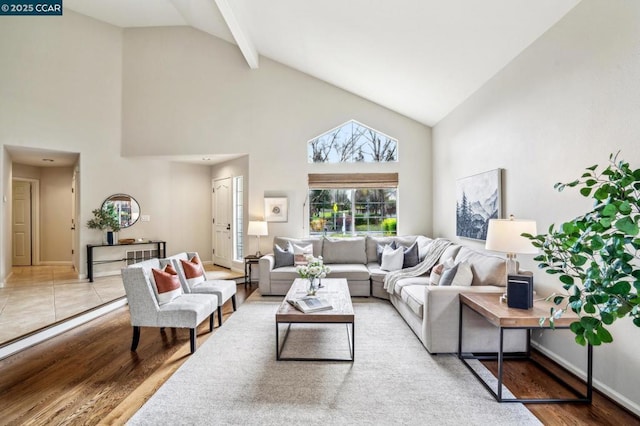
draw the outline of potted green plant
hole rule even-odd
[[[592,210],[558,226],[551,225],[547,234],[534,236],[529,234],[522,234],[531,240],[533,245],[541,250],[541,254],[534,258],[547,273],[557,275],[566,293],[549,296],[559,308],[550,310],[550,322],[569,308],[580,317],[571,326],[576,342],[582,345],[589,343],[594,346],[614,340],[607,327],[619,318],[630,317],[635,325],[640,327],[640,298],[638,294],[640,287],[640,242],[639,233],[640,211],[639,199],[640,193],[640,169],[632,170],[628,163],[618,159],[618,154],[609,156],[609,165],[600,172],[597,165],[588,167],[580,178],[568,183],[558,183],[554,186],[559,192],[566,188],[579,188],[580,195],[594,199],[594,206]]]
[[[114,243],[114,237],[113,233],[120,231],[120,223],[117,216],[117,212],[115,210],[115,206],[111,203],[107,203],[100,209],[94,209],[92,212],[94,217],[86,222],[89,229],[97,229],[102,231],[106,231],[106,239],[108,244],[111,245]]]

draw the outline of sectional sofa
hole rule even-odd
[[[431,280],[435,278],[428,273],[398,280],[391,294],[384,287],[384,279],[389,272],[381,269],[380,254],[385,246],[393,244],[404,249],[405,253],[417,250],[419,263],[427,256],[433,239],[423,236],[409,236],[377,237],[367,236],[347,238],[308,238],[302,239],[279,237],[274,238],[274,253],[263,256],[259,261],[259,289],[262,295],[285,295],[297,275],[294,264],[279,265],[275,252],[293,245],[313,245],[313,256],[322,256],[325,262],[332,269],[327,278],[346,278],[352,296],[376,297],[389,300],[430,353],[452,353],[458,351],[459,296],[461,292],[494,293],[498,298],[505,292],[506,278],[506,264],[504,258],[477,251],[465,246],[451,243],[441,255],[437,263],[454,265],[463,264],[470,271],[469,280],[463,283],[455,281],[453,285],[432,285]],[[464,314],[463,323],[465,334],[463,351],[476,352],[497,352],[499,340],[497,330],[476,313],[469,311]],[[522,352],[526,350],[526,332],[522,330],[509,330],[505,332],[504,350],[508,352]]]

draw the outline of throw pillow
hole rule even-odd
[[[288,243],[286,248],[282,249],[279,245],[275,244],[274,247],[274,256],[275,260],[274,264],[274,268],[278,268],[288,266],[294,266],[294,250],[292,244]]]
[[[443,271],[444,271],[444,264],[440,263],[442,264],[438,264],[432,268],[429,279],[430,285],[434,285],[435,286],[439,285]]]
[[[168,271],[167,270],[171,266],[167,266],[164,270],[160,270],[152,268],[157,299],[160,306],[168,303],[182,294],[182,290],[179,279],[173,268]]]
[[[433,267],[431,271],[429,280],[431,285],[439,285],[442,275],[444,271],[453,268],[455,265],[453,259],[449,257],[441,263],[440,263]]]
[[[381,265],[380,269],[387,271],[394,271],[402,269],[404,258],[403,248],[401,247],[394,249],[388,245],[384,247],[381,260]]]
[[[395,241],[393,241],[389,244],[377,244],[376,248],[377,260],[378,264],[382,265],[382,255],[384,248],[388,246],[389,247],[393,249],[397,248]]]
[[[313,245],[309,244],[304,246],[300,246],[296,244],[293,244],[294,260],[294,265],[298,266],[299,265],[306,265],[308,262],[306,257],[313,255]]]
[[[470,264],[466,262],[462,262],[457,264],[452,268],[445,270],[442,274],[439,284],[441,286],[470,286],[473,279],[473,275]]]
[[[180,259],[187,283],[190,287],[202,282],[206,281],[203,268],[198,257],[194,256],[191,260],[186,260]]]
[[[415,266],[419,263],[419,249],[418,244],[414,242],[410,247],[404,249],[404,259],[402,269],[403,269]]]

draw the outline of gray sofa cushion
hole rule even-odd
[[[423,285],[409,285],[403,287],[401,293],[400,297],[407,305],[411,311],[415,313],[419,318],[423,318],[424,308],[425,293],[425,289]]]
[[[341,238],[337,239],[329,238],[325,238],[322,247],[322,255],[325,264],[361,264],[364,266],[367,262],[365,247],[365,237],[356,237],[354,238]]]
[[[327,276],[327,278],[344,278],[350,281],[364,281],[369,280],[370,276],[368,268],[363,264],[330,264],[331,272]]]
[[[295,266],[280,267],[282,268],[273,269],[271,272],[271,279],[279,281],[287,280],[293,282],[296,278],[300,278],[297,272]]]

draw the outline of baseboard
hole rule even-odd
[[[623,395],[614,390],[593,377],[593,387],[623,407],[636,415],[640,416],[640,406]],[[578,368],[573,364],[557,354],[542,346],[537,342],[531,340],[531,346],[576,376],[585,381],[587,376],[586,371]]]
[[[112,302],[101,306],[97,308],[74,317],[62,322],[57,323],[42,329],[36,332],[10,342],[0,347],[0,360],[35,345],[47,340],[72,329],[76,327],[106,314],[127,304],[126,298],[122,298]]]
[[[40,261],[38,265],[39,266],[73,266],[72,262],[70,261]]]

